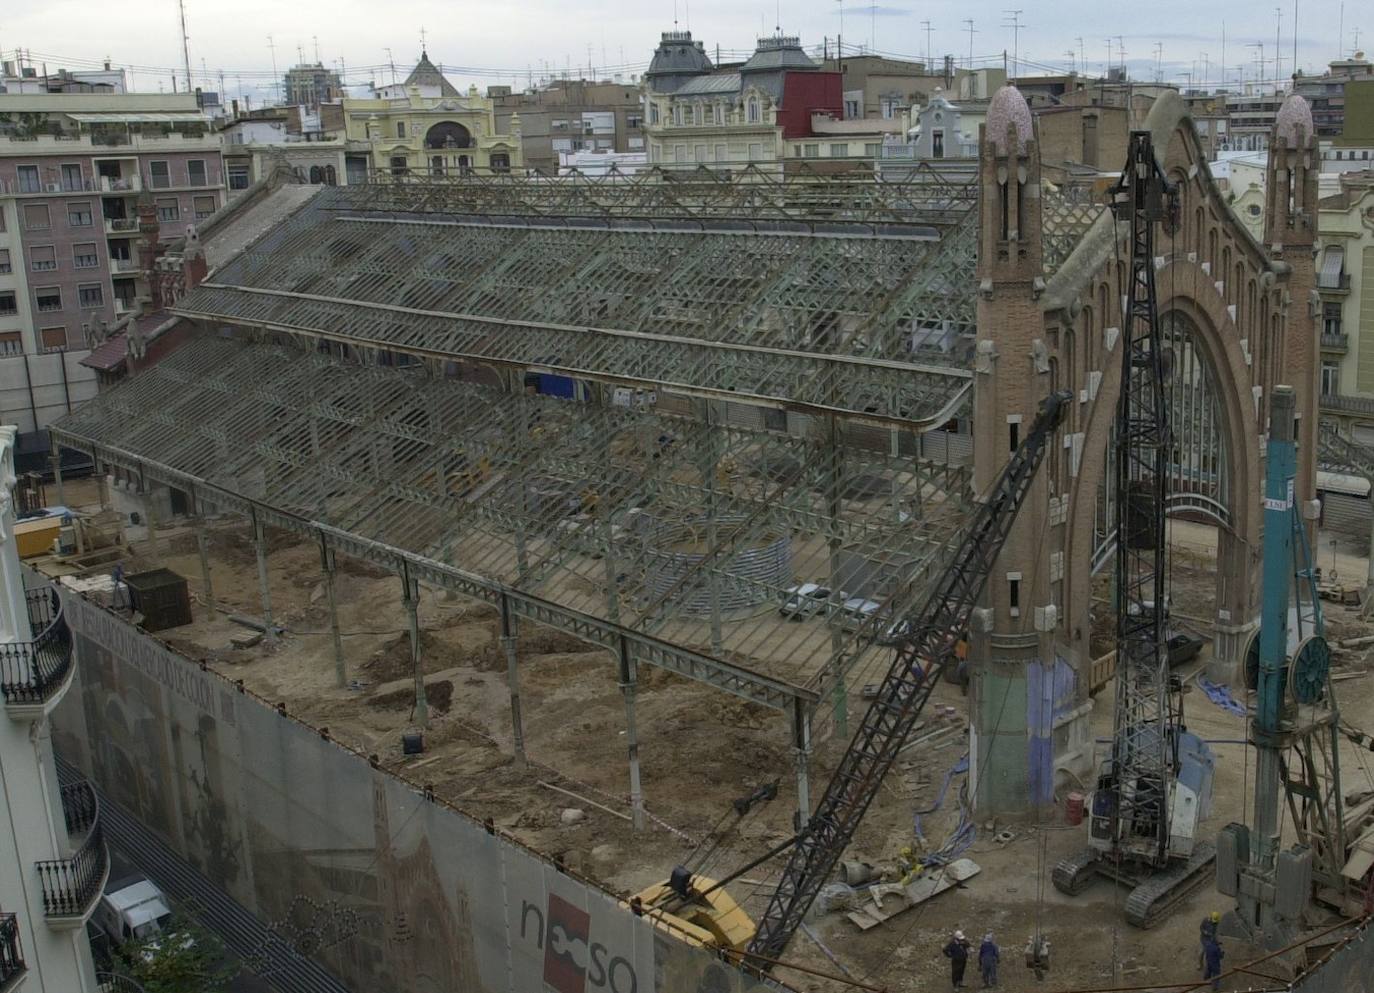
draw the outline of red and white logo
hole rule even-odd
[[[586,975],[590,960],[590,914],[554,894],[549,894],[543,978],[545,985],[558,993],[585,993]]]

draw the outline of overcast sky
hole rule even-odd
[[[272,35],[278,71],[297,61],[297,45],[312,62],[316,47],[327,66],[343,59],[349,83],[389,82],[387,47],[402,74],[418,57],[423,27],[430,55],[458,83],[525,82],[547,71],[585,75],[587,66],[623,68],[626,80],[646,64],[659,33],[677,21],[713,49],[748,50],[761,30],[771,34],[776,23],[810,47],[843,31],[847,43],[920,57],[928,50],[967,61],[971,42],[964,19],[974,20],[973,56],[984,61],[1014,47],[1007,8],[1021,2],[1020,57],[1065,68],[1082,53],[1089,72],[1101,72],[1112,35],[1113,61],[1119,61],[1119,34],[1134,78],[1154,78],[1157,44],[1162,46],[1162,75],[1182,82],[1186,72],[1202,80],[1205,52],[1211,83],[1219,81],[1224,21],[1226,77],[1233,82],[1242,63],[1247,81],[1259,73],[1255,43],[1264,43],[1265,77],[1274,79],[1276,6],[1252,0],[1164,0],[1107,4],[1097,0],[998,0],[933,0],[868,4],[822,0],[778,4],[771,0],[659,0],[644,4],[594,0],[497,0],[479,4],[437,0],[291,0],[238,0],[234,3],[185,0],[193,80],[215,88],[222,70],[228,97],[248,92],[258,103],[272,88]],[[9,59],[19,47],[50,68],[110,57],[116,63],[150,68],[132,78],[136,90],[171,89],[171,67],[183,76],[176,0],[16,0],[0,5],[0,48]],[[1374,0],[1298,0],[1298,62],[1305,71],[1320,70],[1332,57],[1349,51],[1374,45]],[[1292,72],[1294,0],[1281,0],[1282,72]]]

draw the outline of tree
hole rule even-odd
[[[238,972],[237,967],[227,963],[224,947],[219,938],[187,918],[174,918],[164,930],[153,938],[128,944],[120,950],[130,976],[143,986],[147,993],[224,993],[229,982]]]

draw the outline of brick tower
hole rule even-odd
[[[1311,109],[1305,98],[1291,93],[1280,107],[1271,140],[1267,168],[1265,241],[1273,259],[1289,266],[1285,297],[1286,315],[1283,354],[1284,382],[1293,386],[1296,396],[1296,439],[1297,447],[1296,498],[1305,502],[1315,499],[1315,485],[1319,384],[1319,300],[1316,292],[1314,251],[1317,223],[1318,180],[1320,156]],[[1314,538],[1315,522],[1308,521],[1310,543]]]
[[[1044,335],[1040,164],[1032,116],[1024,98],[1014,86],[1000,88],[990,103],[979,151],[980,191],[977,327],[974,391],[975,483],[980,493],[987,490],[1027,431],[1051,385],[1051,358]],[[975,802],[980,812],[1012,812],[1050,801],[1053,788],[1053,709],[1045,690],[1055,687],[1057,606],[1051,602],[1051,547],[1062,547],[1062,523],[1050,524],[1049,460],[1036,479],[989,579],[982,609],[975,614],[971,642],[972,677],[971,714]]]

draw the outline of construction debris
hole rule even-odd
[[[959,859],[946,865],[929,868],[904,885],[899,883],[879,883],[868,889],[868,899],[846,915],[860,930],[868,930],[941,893],[968,880],[981,871],[981,866],[969,859]]]

